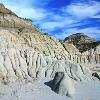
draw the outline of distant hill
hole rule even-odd
[[[64,42],[68,42],[72,43],[78,48],[80,52],[84,52],[85,51],[95,47],[99,45],[100,43],[100,41],[96,41],[95,39],[88,36],[83,33],[75,33],[77,34],[73,34],[69,36],[64,39]]]

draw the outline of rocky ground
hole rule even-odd
[[[53,91],[52,92],[51,88],[48,86],[44,84],[48,82],[52,79],[40,79],[38,80],[34,80],[34,82],[17,82],[9,84],[3,85],[5,84],[0,84],[0,100],[53,100],[51,99],[56,100],[100,100],[100,94],[99,96],[100,90],[100,82],[98,81],[86,81],[79,83],[81,84],[77,83],[76,87],[77,91],[73,97],[72,98],[65,96],[64,96],[57,94]]]

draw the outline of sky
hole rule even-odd
[[[25,18],[27,18],[32,19],[33,23],[34,24],[44,31],[50,34],[55,36],[59,39],[63,40],[66,37],[72,34],[79,33],[84,33],[89,36],[98,40],[100,40],[100,0],[0,0],[0,3],[3,3],[6,7],[10,9],[14,12],[19,16]]]

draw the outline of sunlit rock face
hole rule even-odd
[[[56,92],[62,95],[64,95],[72,97],[74,95],[75,91],[74,82],[68,75],[63,73],[64,72],[57,72],[55,75],[54,79],[52,83],[53,84],[52,89]]]
[[[59,40],[52,36],[50,36],[44,33],[44,32],[32,25],[31,21],[19,17],[15,14],[6,8],[1,4],[0,5],[0,81],[5,82],[11,82],[19,80],[33,80],[33,78],[37,78],[46,77],[54,79],[54,89],[56,85],[55,82],[56,82],[60,80],[59,84],[57,87],[57,91],[55,88],[55,92],[62,94],[62,95],[73,96],[75,91],[73,81],[78,82],[79,82],[92,79],[91,77],[92,73],[90,69],[84,65],[82,64],[85,63],[90,63],[94,62],[96,63],[100,63],[99,58],[100,60],[99,53],[99,46],[94,49],[98,52],[93,51],[93,54],[91,53],[92,49],[83,53],[80,53],[78,49],[72,44],[65,43],[61,43]],[[90,54],[92,57],[94,53],[94,55],[98,55],[92,59],[94,61],[91,61],[87,58]],[[57,79],[55,74],[58,73],[62,72],[63,74],[59,76],[59,74],[57,77]],[[84,57],[85,54],[85,59]],[[71,89],[72,86],[72,91]]]

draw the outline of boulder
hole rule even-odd
[[[55,76],[52,83],[52,90],[53,90],[58,93],[62,95],[65,95],[71,97],[75,94],[75,89],[73,80],[66,74],[65,76],[64,72],[57,72],[55,75]]]

